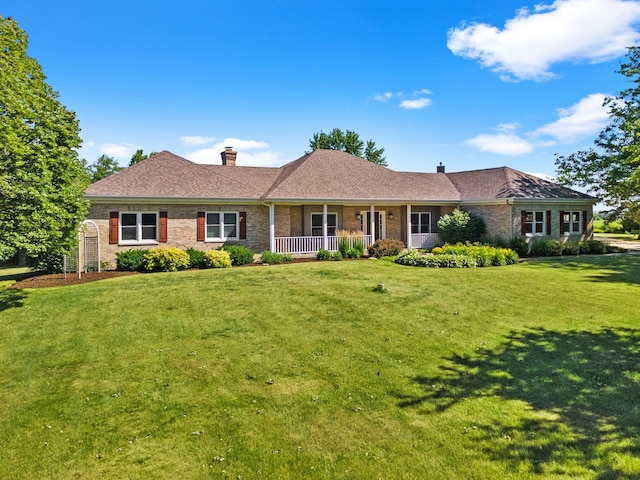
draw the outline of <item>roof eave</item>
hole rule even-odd
[[[94,204],[112,204],[127,203],[150,204],[162,203],[185,204],[200,204],[205,203],[228,204],[259,204],[263,202],[257,198],[221,198],[199,197],[151,197],[100,195],[85,195],[85,199]]]

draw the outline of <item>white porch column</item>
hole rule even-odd
[[[375,243],[376,239],[375,219],[375,206],[371,204],[370,211],[370,228],[371,240],[372,244]]]
[[[406,225],[407,233],[407,248],[411,250],[411,240],[412,240],[411,236],[412,232],[411,231],[412,227],[411,222],[411,204],[407,204],[407,221]]]
[[[271,253],[276,251],[275,238],[275,208],[273,202],[269,206],[269,226],[270,248]]]
[[[326,251],[327,250],[329,249],[328,242],[328,222],[327,220],[328,208],[327,204],[323,204],[323,247]]]

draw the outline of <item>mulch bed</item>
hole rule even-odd
[[[118,271],[107,270],[107,271],[83,273],[79,278],[77,273],[68,273],[65,278],[65,274],[53,274],[37,275],[19,280],[9,286],[8,288],[22,289],[25,288],[40,288],[72,285],[91,282],[111,278],[136,274],[138,272]]]

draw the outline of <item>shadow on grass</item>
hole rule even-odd
[[[20,307],[23,305],[23,301],[27,295],[23,290],[16,289],[2,288],[0,291],[0,311],[8,310],[8,309]]]
[[[512,332],[501,346],[493,350],[481,350],[471,356],[454,356],[446,358],[447,364],[441,367],[442,374],[433,378],[418,377],[414,380],[423,387],[424,394],[416,397],[401,397],[400,406],[407,408],[418,407],[432,413],[445,411],[465,400],[487,397],[526,403],[525,408],[516,402],[517,414],[509,413],[501,418],[493,410],[471,427],[466,438],[472,448],[480,448],[492,459],[510,463],[514,469],[547,474],[565,473],[572,468],[588,469],[600,479],[640,478],[640,405],[640,330],[618,329],[560,332],[538,329],[522,332]]]
[[[569,269],[579,271],[594,271],[593,275],[586,276],[589,279],[595,281],[628,283],[629,284],[640,284],[640,255],[636,254],[614,254],[610,255],[578,256],[574,257],[568,256],[551,259],[543,259],[539,260],[535,259],[528,260],[528,264],[532,266],[539,266],[547,268]]]

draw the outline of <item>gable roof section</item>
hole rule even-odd
[[[341,151],[329,150],[316,150],[282,167],[280,175],[264,197],[270,200],[283,200],[287,199],[306,200],[383,200],[387,201],[436,199],[441,200],[459,200],[459,193],[446,176],[438,174],[418,174],[397,172]]]
[[[501,167],[488,169],[452,173],[446,174],[461,194],[461,200],[510,199],[526,199],[537,200],[562,199],[585,200],[595,200],[594,197],[532,175],[521,172],[508,167]]]
[[[163,151],[135,165],[90,185],[86,192],[87,197],[104,197],[193,199],[259,199],[273,182],[278,174],[279,168],[246,167],[197,164],[167,151]]]

